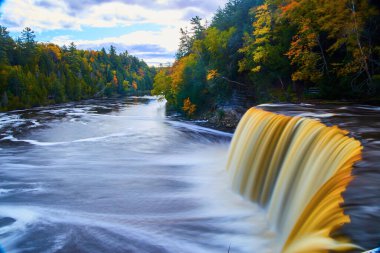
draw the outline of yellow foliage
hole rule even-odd
[[[123,80],[123,87],[126,91],[129,87],[129,81],[125,80]]]
[[[261,66],[257,65],[259,66],[255,66],[255,67],[251,69],[252,72],[257,73],[261,71]]]
[[[57,45],[50,43],[46,45],[46,48],[50,55],[51,54],[56,62],[57,61],[58,61],[62,59],[62,54],[61,50],[58,45]]]
[[[243,47],[239,51],[245,54],[245,58],[239,61],[239,71],[249,70],[253,72],[253,73],[257,73],[261,71],[265,65],[267,66],[271,64],[271,56],[273,56],[273,53],[279,50],[273,46],[274,42],[273,31],[273,22],[272,14],[269,8],[268,4],[264,4],[251,9],[252,16],[254,14],[255,20],[252,25],[254,29],[251,35],[246,34],[243,38],[245,42]]]
[[[192,54],[189,55],[184,57],[183,57],[179,60],[175,62],[172,68],[171,78],[172,80],[172,88],[173,94],[177,94],[177,93],[180,89],[181,86],[184,82],[184,72],[186,68],[187,67],[195,64],[197,60],[196,55]]]
[[[218,74],[217,70],[213,69],[211,70],[209,70],[207,76],[207,80],[211,80],[214,79],[220,75]]]
[[[196,105],[191,103],[190,98],[186,98],[184,101],[184,104],[182,108],[185,113],[190,117],[195,113],[196,109]]]

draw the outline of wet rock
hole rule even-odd
[[[213,125],[217,128],[231,130],[235,129],[244,113],[244,110],[239,108],[226,107],[224,108],[220,108],[215,111],[208,119],[209,123]]]

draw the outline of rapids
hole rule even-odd
[[[164,103],[152,97],[117,100],[92,100],[0,114],[0,244],[6,253],[19,252],[137,252],[172,253],[185,252],[193,253],[226,252],[230,246],[231,252],[270,252],[271,233],[265,221],[265,213],[258,207],[243,200],[230,190],[230,184],[225,171],[225,163],[231,134],[207,128],[166,116]]]
[[[232,134],[212,129],[202,126],[202,122],[185,122],[174,116],[166,116],[164,103],[152,97],[122,99],[92,100],[0,114],[0,246],[6,252],[193,252],[242,252],[276,252],[276,236],[267,217],[266,210],[257,205],[244,200],[232,190],[229,176],[225,169]],[[364,145],[363,159],[354,170],[355,177],[345,193],[345,203],[351,222],[343,227],[342,231],[363,247],[375,247],[379,237],[380,217],[380,175],[378,166],[380,162],[380,108],[360,105],[354,106],[279,105],[269,104],[258,107],[292,116],[301,116],[315,118],[329,125],[336,125],[347,130]]]

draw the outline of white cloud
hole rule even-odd
[[[12,1],[6,1],[2,7],[2,15],[0,18],[6,25],[8,21],[13,24],[7,28],[12,31],[19,31],[28,26],[37,31],[61,29],[80,29],[87,26],[92,27],[103,27],[128,26],[136,24],[153,23],[158,25],[169,26],[175,25],[176,27],[186,25],[188,13],[205,14],[202,16],[211,16],[204,10],[196,5],[192,6],[188,6],[182,9],[153,9],[147,8],[142,5],[117,2],[108,2],[91,5],[85,5],[83,10],[74,12],[64,1],[56,1],[54,2],[46,0],[41,2],[34,0],[16,0]],[[169,1],[159,0],[162,5]]]
[[[21,31],[25,27],[31,27],[37,31],[58,29],[63,28],[79,29],[80,26],[78,22],[75,22],[75,18],[71,17],[67,14],[67,6],[57,1],[57,4],[49,8],[45,8],[35,5],[33,0],[16,0],[14,1],[7,1],[3,4],[2,9],[2,14],[0,20],[1,21],[6,24],[10,21],[13,26],[7,27],[12,31]]]
[[[132,51],[131,53],[137,56],[142,58],[148,62],[157,62],[155,61],[164,62],[172,62],[176,50],[178,46],[178,30],[175,26],[175,28],[167,28],[160,31],[155,32],[149,31],[138,31],[116,37],[108,37],[96,40],[76,40],[71,37],[67,36],[59,36],[52,39],[52,42],[59,45],[68,45],[73,41],[78,47],[83,49],[94,48],[100,48],[106,46],[112,45],[116,45],[121,46],[126,49],[135,47],[139,45],[151,45],[152,47],[161,48],[167,55],[171,55],[171,57],[161,58],[162,52],[159,53],[157,57],[154,57],[155,52],[146,51],[144,52]],[[143,56],[149,54],[149,58]]]
[[[80,46],[87,45],[92,45],[96,46],[106,44],[122,44],[127,46],[134,45],[141,45],[148,44],[157,45],[165,49],[170,52],[176,51],[178,45],[178,41],[171,39],[178,37],[178,30],[175,28],[170,28],[155,32],[149,31],[139,31],[126,34],[121,36],[115,37],[108,37],[96,40],[76,40],[69,36],[58,36],[53,38],[51,42],[60,45],[67,45],[73,41],[76,45]]]
[[[223,5],[228,0],[213,0],[209,1],[199,0],[157,0],[151,1],[129,0],[116,0],[112,1],[104,0],[68,0],[64,1],[50,0],[14,0],[6,1],[1,7],[0,23],[8,27],[8,30],[15,32],[20,31],[27,26],[38,32],[58,30],[58,29],[81,30],[87,27],[105,28],[114,27],[124,27],[138,25],[143,28],[138,31],[116,37],[107,37],[101,38],[101,34],[99,34],[100,39],[94,40],[80,40],[74,37],[70,37],[65,34],[53,38],[52,42],[61,45],[68,44],[72,41],[81,48],[96,48],[97,46],[114,44],[118,45],[122,45],[126,47],[143,44],[146,45],[155,45],[166,50],[167,55],[174,55],[179,43],[179,29],[189,25],[188,18],[195,15],[210,19],[213,13],[219,5]],[[144,24],[155,24],[163,28],[159,31],[144,31]],[[150,56],[154,52],[148,52]],[[163,59],[166,63],[168,58]],[[152,60],[143,58],[148,61]]]

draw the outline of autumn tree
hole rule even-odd
[[[168,68],[161,68],[155,76],[154,79],[153,87],[152,91],[152,95],[163,96],[165,97],[169,104],[174,104],[175,102],[175,95],[173,90],[172,89],[172,79],[170,75],[169,70]]]
[[[291,45],[287,54],[292,64],[296,69],[292,76],[293,80],[306,81],[318,84],[322,87],[326,87],[329,94],[333,90],[338,90],[331,81],[335,79],[335,83],[349,84],[348,88],[355,93],[361,92],[365,90],[370,93],[374,91],[372,76],[374,72],[369,63],[369,59],[373,59],[374,53],[373,39],[371,33],[367,37],[363,36],[366,29],[368,29],[369,21],[378,14],[378,10],[368,4],[367,0],[352,0],[332,1],[302,0],[298,1],[292,0],[282,7],[282,14],[284,18],[297,27],[297,31],[293,38]],[[319,82],[325,78],[326,84]]]
[[[155,71],[143,61],[127,53],[117,54],[114,46],[108,54],[104,49],[99,52],[91,50],[80,50],[73,42],[68,46],[61,47],[51,43],[37,43],[34,33],[30,28],[25,28],[16,42],[10,36],[5,27],[0,27],[0,110],[8,110],[26,108],[42,105],[89,98],[95,96],[111,96],[115,94],[126,95],[132,85],[135,90],[151,89]]]
[[[291,29],[278,21],[277,14],[278,16],[277,5],[266,3],[257,7],[251,9],[251,14],[254,19],[252,26],[252,33],[245,33],[244,38],[244,46],[238,50],[245,56],[239,62],[239,73],[248,73],[254,85],[256,93],[261,95],[257,99],[263,100],[268,98],[274,89],[278,89],[281,94],[275,99],[283,99],[288,100],[290,84],[289,71],[289,62],[285,56],[289,43],[289,34]]]

